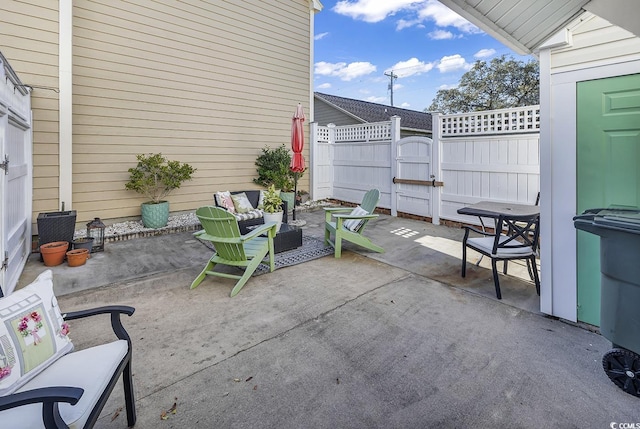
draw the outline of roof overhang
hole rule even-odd
[[[443,4],[515,51],[521,54],[531,54],[547,40],[565,28],[580,15],[588,11],[636,35],[640,35],[640,22],[637,18],[640,14],[640,3],[636,0],[535,0],[528,1],[515,0],[438,0]]]

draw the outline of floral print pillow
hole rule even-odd
[[[0,396],[11,394],[56,360],[73,349],[73,345],[68,337],[69,327],[63,320],[53,290],[52,271],[47,269],[34,282],[4,298],[0,298]]]
[[[215,195],[217,205],[224,208],[231,213],[235,213],[236,212],[233,200],[229,191],[225,191],[221,192],[217,192]]]
[[[255,210],[248,198],[245,192],[240,193],[231,195],[234,205],[236,212],[241,214],[243,213],[247,213],[250,211]]]

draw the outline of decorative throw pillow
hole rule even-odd
[[[264,210],[264,195],[265,191],[264,190],[260,190],[259,195],[258,203],[256,208],[262,210]]]
[[[231,195],[236,212],[241,214],[246,213],[254,209],[254,208],[248,199],[245,192],[240,193]]]
[[[34,282],[4,298],[0,298],[0,396],[11,394],[59,358],[73,350],[73,345],[68,337],[69,327],[63,320],[53,289],[52,272],[48,270],[41,273]]]
[[[231,213],[235,213],[235,207],[229,191],[224,191],[222,192],[217,192],[215,195],[217,205],[224,208]]]
[[[344,227],[352,231],[356,231],[364,221],[361,219],[350,219],[344,221],[343,224]],[[351,215],[360,216],[370,214],[366,210],[362,209],[359,205],[352,210]]]

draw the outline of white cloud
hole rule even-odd
[[[421,20],[433,20],[438,27],[453,27],[465,33],[481,33],[480,29],[466,20],[456,13],[452,11],[438,1],[436,0],[430,0],[423,2],[424,5],[419,12],[418,15]]]
[[[459,54],[454,55],[442,57],[437,66],[437,67],[441,73],[454,72],[452,71],[469,70],[472,66],[472,64],[467,63],[465,59]]]
[[[458,86],[457,82],[456,84],[445,84],[441,85],[436,89],[438,90],[442,90],[453,89],[458,87]]]
[[[435,66],[431,63],[426,63],[414,57],[406,61],[401,61],[397,63],[385,71],[385,73],[389,73],[392,69],[397,76],[401,78],[408,77],[413,75],[417,75],[428,72]]]
[[[409,103],[405,102],[403,103],[399,106],[399,107],[407,109],[410,108],[411,105]]]
[[[393,90],[398,90],[404,88],[404,85],[400,84],[394,84],[393,88],[395,89]]]
[[[332,10],[336,13],[350,17],[353,19],[371,23],[379,22],[391,16],[402,14],[404,15],[396,21],[396,30],[398,31],[415,26],[424,27],[423,22],[428,21],[433,21],[437,27],[452,27],[464,33],[470,34],[481,33],[480,29],[443,5],[437,0],[339,0]]]
[[[492,56],[496,54],[496,50],[494,49],[481,49],[481,50],[474,54],[474,57],[479,59],[482,58],[486,58]]]
[[[394,15],[403,10],[413,8],[416,3],[421,3],[420,1],[412,0],[358,0],[352,1],[346,0],[342,0],[337,2],[332,10],[339,14],[348,16],[354,19],[372,23],[379,22],[390,16]]]
[[[449,31],[443,30],[438,29],[427,34],[433,40],[444,40],[453,39],[454,37],[453,33]]]
[[[317,86],[316,89],[328,89],[332,87],[333,86],[329,83],[324,83]]]
[[[387,101],[387,97],[381,97],[369,96],[371,97],[366,97],[368,98],[364,101],[367,101],[375,103],[383,104]]]
[[[413,19],[399,19],[396,23],[396,31],[400,31],[404,29],[405,28],[415,27],[420,28],[425,28],[425,25],[423,23],[424,19],[420,18],[417,18]]]
[[[344,81],[350,81],[353,79],[373,73],[377,70],[376,66],[368,62],[355,62],[348,64],[343,62],[337,63],[317,62],[315,65],[315,75],[332,76],[337,77]]]
[[[329,35],[329,32],[325,32],[323,33],[317,34],[314,36],[314,40],[320,40]]]

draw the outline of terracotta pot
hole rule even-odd
[[[73,267],[84,265],[89,256],[89,250],[85,248],[76,249],[66,252],[68,266]]]
[[[69,246],[69,242],[65,241],[58,241],[44,244],[40,246],[40,252],[43,258],[45,266],[56,266],[62,264]]]

